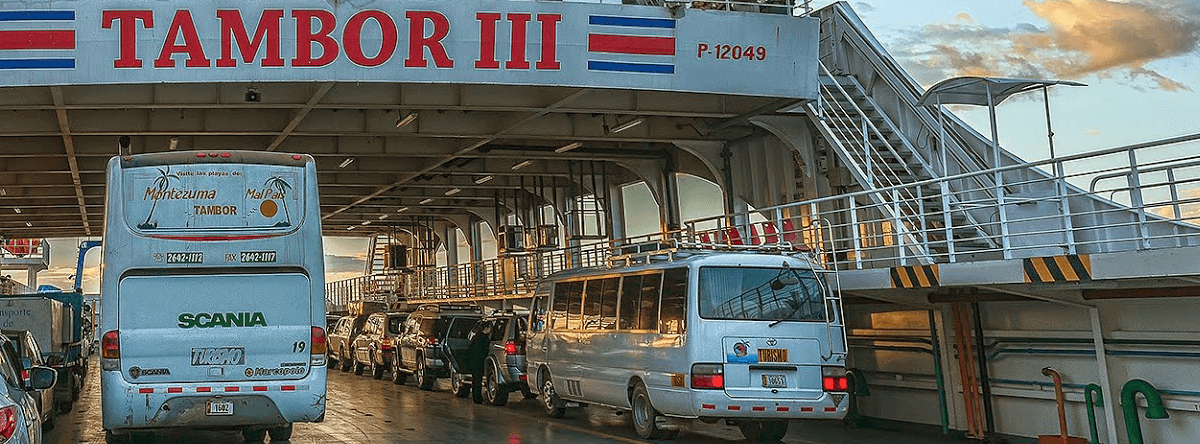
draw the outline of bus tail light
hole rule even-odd
[[[119,332],[115,330],[104,333],[102,338],[101,351],[101,357],[105,359],[116,359],[120,358]]]
[[[320,327],[312,326],[311,329],[310,365],[315,366],[322,366],[326,365],[326,358],[327,347],[325,331]]]
[[[15,434],[17,423],[17,411],[16,406],[11,405],[0,408],[0,440],[6,441]]]
[[[691,387],[695,389],[724,389],[723,364],[693,364],[691,370]]]
[[[517,344],[513,342],[509,342],[505,344],[505,354],[511,355],[518,354],[519,349]]]
[[[822,385],[823,391],[830,392],[843,392],[848,391],[848,378],[845,368],[841,367],[822,367]]]

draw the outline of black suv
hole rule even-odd
[[[407,317],[399,337],[399,359],[392,359],[392,380],[397,384],[404,384],[409,374],[413,375],[419,388],[423,390],[432,390],[436,378],[451,376],[451,367],[447,359],[450,354],[448,350],[458,351],[467,349],[467,337],[472,328],[483,316],[479,308],[472,306],[422,306]],[[461,387],[455,387],[456,392],[461,391]]]

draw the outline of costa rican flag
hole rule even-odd
[[[675,74],[675,19],[670,19],[590,15],[588,31],[588,69],[594,71],[664,74]]]
[[[34,11],[0,11],[0,69],[9,70],[52,69],[67,69],[75,67],[75,11],[36,10]]]

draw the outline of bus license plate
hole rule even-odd
[[[788,349],[758,349],[759,362],[767,362],[784,363],[788,362]]]
[[[229,401],[210,401],[208,404],[207,415],[212,416],[226,416],[233,415],[233,402]]]
[[[764,388],[787,388],[786,379],[786,375],[770,374],[761,375],[762,379],[762,383]]]

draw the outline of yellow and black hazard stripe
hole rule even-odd
[[[893,267],[890,269],[892,288],[926,288],[939,286],[939,276],[938,267],[935,263],[928,265],[922,265]]]
[[[1062,255],[1056,256],[1027,258],[1023,259],[1024,278],[1026,283],[1081,282],[1092,281],[1090,259],[1089,255]]]

